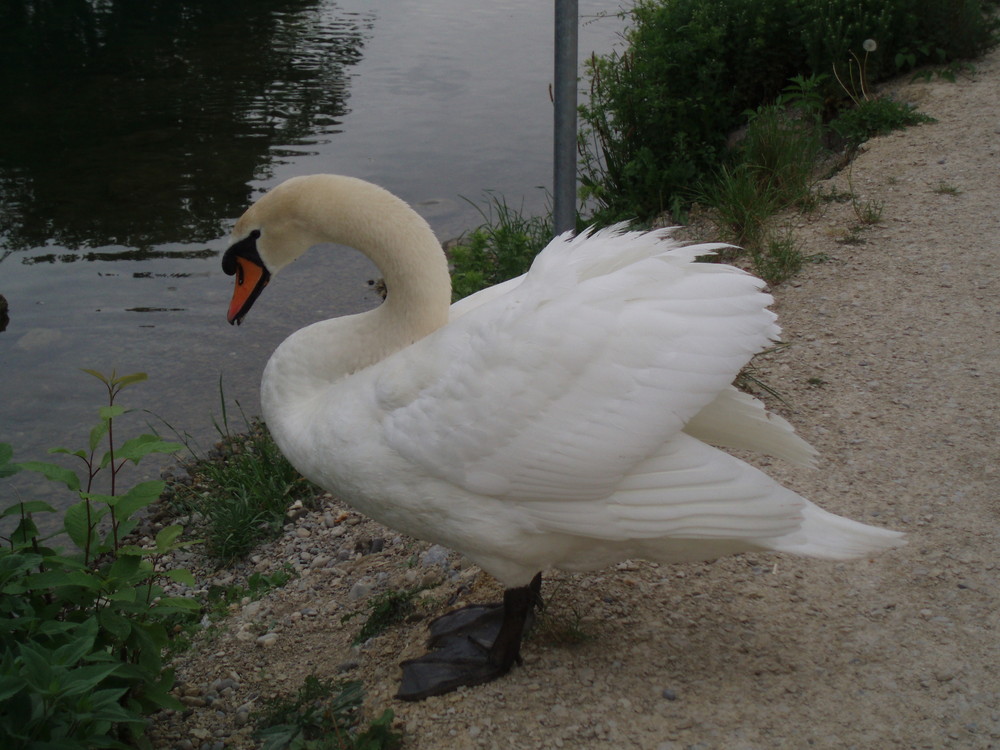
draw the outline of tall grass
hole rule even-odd
[[[552,239],[552,216],[528,216],[507,204],[504,198],[488,192],[487,208],[476,207],[485,222],[471,232],[449,251],[452,273],[453,300],[458,300],[482,289],[516,277],[526,272],[534,258]]]
[[[193,458],[185,465],[191,482],[174,484],[171,502],[177,511],[202,519],[207,553],[224,564],[244,556],[262,541],[280,533],[289,507],[298,499],[307,500],[319,494],[319,489],[303,478],[281,453],[263,422],[257,419],[248,419],[240,407],[244,429],[237,433],[231,429],[224,395],[220,381],[220,400],[222,407],[222,422],[215,422],[220,439],[212,451],[204,455],[192,447],[190,440],[184,441]]]

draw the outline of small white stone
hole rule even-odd
[[[278,634],[271,632],[273,633],[267,633],[257,638],[256,643],[260,646],[266,648],[272,647],[278,641]]]

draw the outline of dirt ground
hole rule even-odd
[[[427,620],[453,603],[490,599],[499,589],[477,570],[333,505],[302,517],[225,582],[290,563],[300,577],[256,602],[241,605],[174,661],[188,712],[160,715],[150,735],[159,748],[254,747],[248,715],[269,695],[295,692],[307,674],[362,679],[372,716],[392,707],[409,750],[484,748],[638,748],[642,750],[788,748],[1000,748],[1000,507],[997,459],[1000,380],[1000,52],[993,52],[955,83],[938,80],[899,83],[894,93],[938,121],[870,141],[850,169],[819,186],[828,195],[854,192],[859,209],[882,207],[880,222],[861,228],[853,203],[831,201],[792,223],[805,251],[818,261],[773,291],[787,346],[757,360],[758,376],[783,395],[776,407],[823,455],[817,470],[763,463],[769,473],[829,511],[908,532],[909,545],[871,560],[840,564],[776,555],[744,555],[706,564],[659,566],[639,561],[591,575],[550,574],[545,580],[546,614],[524,649],[525,663],[499,682],[414,704],[394,700],[401,659],[421,654]],[[415,618],[356,648],[350,645],[363,617],[341,622],[342,615],[365,611],[372,595],[389,588],[428,585]]]

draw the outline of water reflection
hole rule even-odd
[[[8,251],[57,245],[70,250],[118,245],[139,258],[151,257],[155,244],[210,241],[225,233],[225,218],[239,215],[250,200],[249,182],[266,177],[275,160],[283,156],[274,146],[295,146],[336,131],[344,113],[351,66],[359,60],[373,21],[372,15],[344,12],[318,0],[148,0],[140,4],[124,0],[7,0],[0,11],[0,206],[0,234]],[[101,259],[101,253],[33,255],[32,263]]]

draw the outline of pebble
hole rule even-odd
[[[320,554],[313,558],[309,563],[309,567],[313,569],[325,567],[329,564],[332,558],[329,556]]]
[[[434,545],[425,552],[421,557],[421,565],[425,567],[430,567],[434,566],[447,567],[448,563],[449,550],[441,545]]]
[[[371,593],[373,588],[371,584],[363,581],[357,581],[351,588],[347,597],[349,601],[356,601],[367,598]]]
[[[278,641],[278,634],[271,632],[273,633],[267,633],[257,638],[256,642],[260,647],[268,648],[272,647]]]
[[[661,696],[665,699],[669,701],[673,701],[677,700],[677,696],[676,692],[668,688],[664,688],[661,693]]]

